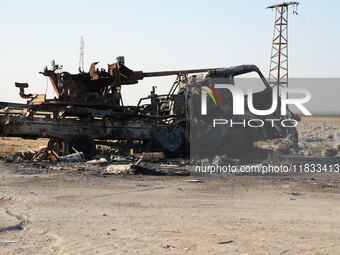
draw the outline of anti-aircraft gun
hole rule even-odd
[[[258,68],[252,65],[246,65],[227,68],[215,68],[153,72],[134,71],[125,66],[124,57],[118,57],[115,63],[109,64],[107,70],[95,68],[98,62],[92,63],[88,72],[81,72],[73,74],[63,71],[61,65],[56,65],[53,60],[51,69],[46,68],[40,73],[49,78],[56,94],[55,99],[46,99],[46,95],[25,94],[28,83],[15,83],[20,89],[20,96],[28,100],[27,104],[16,104],[4,102],[0,102],[0,134],[4,136],[14,136],[28,139],[45,138],[50,138],[48,145],[50,149],[59,154],[69,153],[74,150],[81,151],[88,157],[92,157],[95,153],[97,144],[113,145],[128,147],[140,147],[144,150],[163,151],[173,154],[188,154],[190,150],[190,126],[194,127],[196,121],[192,118],[194,97],[200,97],[200,93],[196,89],[207,82],[214,86],[211,82],[213,78],[226,78],[233,84],[235,76],[253,72],[258,73],[265,89],[253,96],[259,109],[270,106],[271,102],[270,98],[271,88]],[[252,148],[254,142],[260,140],[267,140],[287,136],[288,130],[282,127],[271,128],[266,126],[262,128],[240,133],[239,130],[230,129],[225,135],[228,139],[219,139],[221,150],[231,154],[243,152]],[[121,91],[121,86],[136,84],[145,78],[175,75],[176,79],[168,94],[162,95],[157,95],[154,89],[149,96],[140,99],[137,106],[124,106]],[[227,96],[221,109],[226,109],[233,103]],[[276,111],[273,115],[278,118],[282,118]],[[202,133],[198,136],[207,134]]]
[[[46,100],[45,95],[39,95],[25,94],[23,89],[28,88],[28,83],[16,83],[16,86],[20,88],[20,95],[22,98],[29,99],[28,104],[33,105],[41,104],[48,105],[71,105],[102,109],[110,109],[113,107],[121,106],[121,97],[120,93],[122,85],[130,85],[137,84],[139,80],[150,77],[157,77],[173,75],[183,75],[206,72],[214,69],[181,70],[177,71],[155,72],[146,73],[142,71],[134,71],[125,66],[125,61],[124,57],[118,57],[116,62],[108,65],[107,71],[103,68],[99,69],[95,67],[99,62],[92,63],[88,72],[80,72],[76,75],[62,70],[62,66],[56,65],[53,60],[51,69],[45,67],[44,71],[40,73],[49,78],[54,90],[56,94],[56,98],[51,100]]]

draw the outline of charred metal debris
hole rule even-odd
[[[246,65],[227,68],[213,68],[193,70],[183,70],[156,72],[133,71],[125,65],[124,57],[118,57],[116,62],[108,65],[107,69],[95,67],[98,62],[92,63],[88,72],[81,72],[74,74],[63,71],[61,66],[55,64],[53,60],[51,69],[45,68],[41,74],[48,77],[56,94],[55,99],[46,99],[46,94],[27,94],[24,90],[28,88],[28,83],[14,83],[20,90],[20,96],[28,100],[27,104],[0,102],[0,135],[8,137],[20,137],[26,139],[49,138],[48,148],[59,155],[65,155],[77,151],[84,153],[86,159],[95,156],[97,144],[121,146],[125,148],[133,148],[142,151],[149,151],[164,152],[168,155],[189,155],[190,149],[190,131],[191,113],[191,99],[199,95],[191,89],[198,86],[202,80],[208,81],[214,78],[227,78],[232,80],[237,76],[256,71],[263,83],[263,91],[254,94],[255,105],[260,109],[266,109],[271,103],[271,88],[258,68],[253,65]],[[254,142],[259,141],[285,137],[289,135],[288,129],[279,126],[271,127],[265,126],[255,130],[248,130],[233,128],[227,132],[221,142],[222,153],[239,154],[253,147]],[[141,98],[136,106],[124,106],[121,90],[121,86],[137,84],[139,80],[151,77],[169,76],[170,75],[177,77],[168,94],[158,96],[154,88],[148,97]],[[278,119],[289,118],[276,112],[271,116]],[[224,102],[231,107],[233,102]],[[297,133],[292,134],[297,142]]]

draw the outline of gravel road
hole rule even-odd
[[[11,164],[0,162],[0,254],[163,254],[241,254],[245,255],[288,254],[340,254],[340,182],[338,178],[327,179],[316,176],[285,178],[250,176],[229,176],[222,178],[213,178],[162,176],[105,176],[87,172],[59,171],[40,169],[30,171],[19,169],[17,164]],[[195,178],[202,182],[193,182]]]

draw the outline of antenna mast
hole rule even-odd
[[[83,36],[81,36],[80,45],[80,52],[79,67],[79,72],[84,72],[84,52],[85,44],[83,40]]]
[[[278,87],[278,95],[279,93],[280,87],[288,87],[288,12],[289,6],[293,6],[293,14],[297,14],[297,8],[299,4],[298,2],[283,2],[285,3],[269,6],[268,5],[267,9],[275,9],[276,11],[274,27],[274,31],[272,45],[271,57],[270,61],[269,82],[273,87],[276,86]]]

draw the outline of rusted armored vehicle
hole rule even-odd
[[[63,71],[61,66],[57,65],[52,60],[52,69],[45,68],[41,74],[49,78],[57,96],[53,99],[46,99],[46,95],[41,94],[26,94],[25,90],[29,84],[21,83],[14,84],[20,89],[20,96],[28,100],[27,104],[19,104],[0,102],[0,136],[21,137],[25,139],[50,138],[48,147],[59,154],[66,154],[74,150],[81,151],[89,158],[95,154],[97,144],[103,144],[130,147],[139,147],[143,150],[188,154],[190,150],[190,126],[195,125],[191,115],[194,110],[191,99],[200,95],[195,92],[202,84],[196,79],[205,80],[216,77],[227,77],[232,80],[236,76],[252,72],[256,72],[263,83],[263,91],[256,94],[257,105],[261,108],[271,107],[271,88],[260,71],[256,66],[249,65],[227,68],[215,68],[158,72],[150,72],[134,71],[125,66],[124,57],[119,57],[115,63],[108,65],[108,70],[96,68],[97,61],[91,65],[89,72],[81,72],[73,74]],[[223,133],[224,138],[220,139],[222,148],[229,153],[243,151],[245,143],[250,148],[255,141],[273,139],[288,136],[289,130],[279,126],[271,127],[266,126],[244,134],[235,128]],[[124,106],[121,91],[121,86],[137,84],[139,80],[150,77],[167,76],[173,74],[176,78],[168,94],[162,95],[157,95],[154,89],[148,97],[141,98],[137,106]],[[287,116],[281,117],[277,110],[272,117],[279,118],[288,118]],[[225,99],[223,103],[232,107],[232,102]]]

